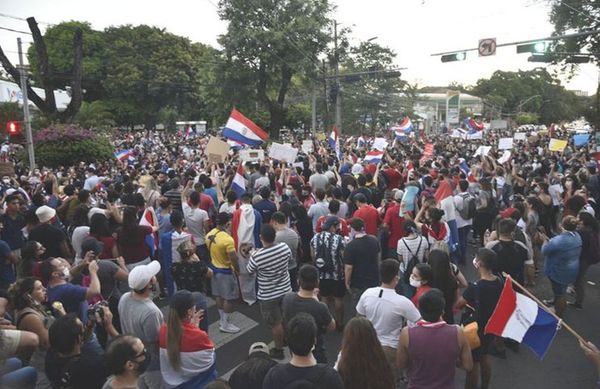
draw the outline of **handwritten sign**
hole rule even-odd
[[[255,150],[249,149],[251,150],[245,149],[247,150],[240,150],[239,154],[242,161],[245,162],[256,162],[264,160],[264,150]]]
[[[273,159],[290,163],[294,163],[298,153],[298,149],[294,148],[290,146],[277,143],[272,143],[269,152],[269,156]]]
[[[221,140],[215,137],[211,137],[205,149],[205,153],[208,158],[209,162],[214,163],[219,163],[223,162],[228,155],[230,147],[228,143]]]
[[[513,138],[500,138],[499,141],[498,148],[499,150],[503,150],[512,149],[513,147]]]
[[[567,145],[567,141],[565,140],[561,140],[552,138],[551,140],[550,138],[549,149],[551,151],[556,151],[561,152],[564,150]]]
[[[374,143],[373,141],[372,149],[381,151],[385,151],[388,145],[388,143],[385,138],[383,138],[377,137],[379,138],[375,138]]]

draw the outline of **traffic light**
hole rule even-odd
[[[533,54],[535,55],[531,55],[528,59],[528,62],[533,62],[550,63],[554,61],[555,59],[556,58],[551,55],[547,54]]]
[[[6,126],[8,135],[11,137],[18,136],[21,134],[21,127],[20,122],[16,121],[9,121]]]
[[[589,63],[590,61],[590,57],[588,56],[579,55],[575,55],[566,59],[566,63],[576,64],[583,63]]]
[[[458,61],[462,61],[466,59],[466,52],[458,52],[458,53],[443,55],[441,56],[441,60],[443,63],[448,62]]]
[[[544,53],[548,50],[549,46],[546,41],[538,41],[540,42],[535,42],[526,44],[518,45],[516,46],[517,52],[518,53]]]

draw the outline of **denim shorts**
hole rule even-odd
[[[553,293],[555,297],[563,297],[566,293],[568,285],[564,284],[565,285],[555,282],[554,280],[550,279]]]

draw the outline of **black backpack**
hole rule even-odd
[[[319,271],[319,275],[321,276],[326,273],[331,273],[335,272],[335,262],[336,258],[332,255],[332,251],[333,245],[336,235],[329,233],[322,233],[316,238],[318,239],[317,244],[318,242],[317,249],[315,255],[315,264]],[[330,237],[329,242],[325,245],[324,238],[329,235]],[[339,249],[339,245],[336,251],[336,255]]]
[[[405,240],[402,240],[402,241],[407,249],[411,255],[411,256],[407,263],[406,268],[406,269],[403,276],[405,283],[409,283],[410,277],[412,273],[413,268],[419,263],[420,263],[418,256],[420,249],[421,246],[423,242],[423,237],[419,236],[420,239],[418,247],[415,253],[413,253],[407,245]]]
[[[474,197],[468,193],[460,195],[463,200],[463,207],[459,211],[461,218],[465,220],[469,220],[473,218],[476,212],[476,202]]]

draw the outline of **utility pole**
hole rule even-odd
[[[316,134],[317,124],[317,116],[316,112],[317,106],[317,85],[313,85],[312,94],[312,118],[311,127],[311,132],[313,136]]]
[[[35,160],[33,143],[32,136],[31,121],[28,102],[27,85],[27,74],[23,63],[22,42],[20,38],[17,38],[19,62],[20,81],[23,98],[23,109],[26,133],[27,153],[28,151],[30,173],[34,171],[35,167]]]
[[[337,21],[334,21],[334,48],[335,70],[335,79],[336,95],[335,118],[335,125],[337,129],[340,135],[342,131],[342,115],[341,88],[339,74],[339,56],[338,52],[337,31]]]

